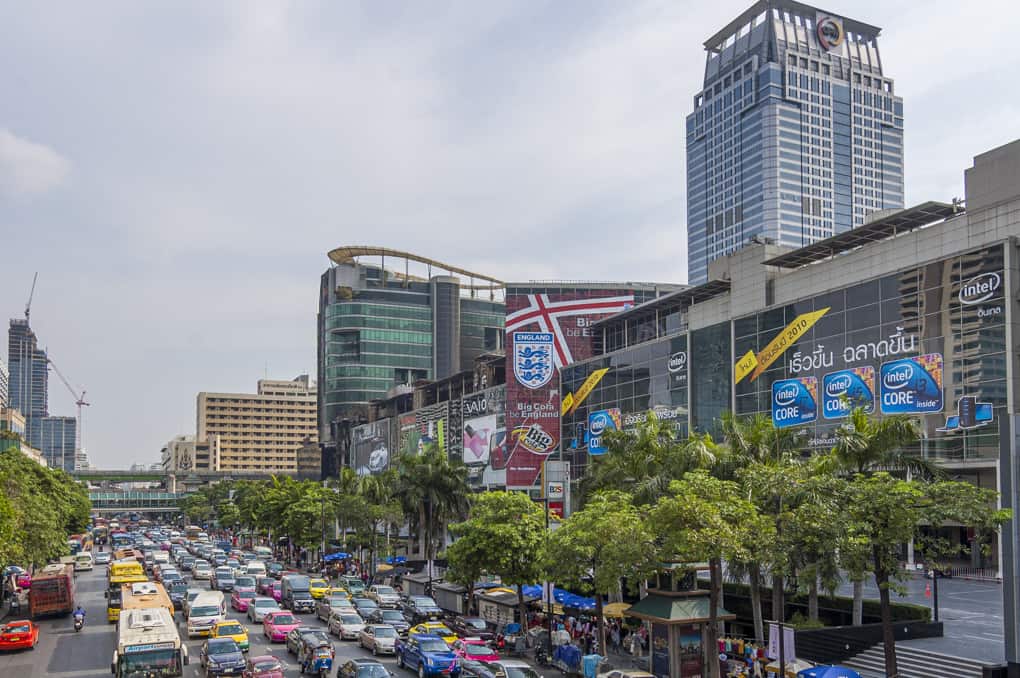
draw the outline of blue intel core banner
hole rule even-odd
[[[817,417],[817,378],[812,376],[775,381],[772,385],[772,417],[774,425],[779,428],[800,425],[814,421]]]
[[[880,386],[881,410],[883,414],[916,414],[940,412],[943,408],[943,358],[941,354],[935,353],[892,361],[882,364],[880,370]]]
[[[852,408],[860,407],[869,413],[874,412],[875,390],[875,371],[873,366],[863,366],[856,368],[848,369],[826,374],[823,379],[823,416],[827,419],[836,419],[848,416]]]

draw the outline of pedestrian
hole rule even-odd
[[[616,623],[614,622],[612,627],[610,636],[612,645],[612,651],[616,654],[620,654],[621,639],[620,630]]]
[[[639,634],[635,632],[630,635],[630,652],[633,656],[638,657],[642,657],[642,650],[641,639]]]

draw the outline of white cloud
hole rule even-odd
[[[18,136],[6,128],[0,128],[0,194],[15,196],[22,196],[46,192],[62,183],[70,169],[70,162],[50,147],[29,140]]]

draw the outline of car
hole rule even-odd
[[[283,575],[284,567],[282,563],[276,562],[266,562],[267,573],[271,576],[276,579],[280,579]]]
[[[279,604],[271,598],[263,597],[256,597],[249,602],[246,615],[249,620],[254,623],[262,623],[266,613],[280,611]]]
[[[237,643],[230,637],[208,639],[202,644],[200,652],[200,663],[205,668],[206,676],[217,676],[242,673],[246,666],[243,654]]]
[[[347,610],[353,612],[357,612],[351,602],[345,598],[337,598],[326,596],[316,602],[316,607],[315,611],[316,615],[319,619],[324,621],[328,619],[331,613],[335,611]]]
[[[240,576],[235,576],[234,585],[236,589],[246,590],[252,592],[256,592],[256,578],[246,575],[242,575]]]
[[[342,640],[357,640],[365,625],[364,621],[360,616],[353,612],[332,612],[329,617],[327,623],[328,630]]]
[[[186,597],[189,590],[186,583],[181,579],[173,582],[166,586],[165,588],[174,606],[174,610],[183,610]]]
[[[404,604],[404,609],[405,615],[412,623],[416,624],[431,620],[436,620],[441,618],[443,613],[433,599],[427,596],[410,596]]]
[[[213,572],[212,566],[208,562],[203,560],[204,561],[196,561],[193,566],[192,570],[193,578],[196,580],[211,580]]]
[[[402,612],[399,610],[378,608],[369,615],[368,622],[373,623],[388,624],[394,627],[402,637],[409,633],[410,625],[406,620]]]
[[[459,658],[478,661],[498,661],[500,656],[488,643],[480,638],[461,638],[454,642],[452,646],[452,650]]]
[[[636,670],[626,670],[614,669],[607,672],[597,674],[597,678],[655,678],[653,674],[644,671]]]
[[[214,625],[210,632],[210,638],[227,637],[232,638],[243,652],[247,652],[250,647],[250,643],[248,633],[246,629],[240,622],[233,620],[226,620],[218,622]]]
[[[200,589],[194,588],[188,588],[186,591],[182,609],[187,614],[189,611],[192,602],[199,594],[204,592]]]
[[[459,637],[442,622],[424,622],[412,627],[409,631],[409,635],[433,635],[443,639],[446,643],[451,644],[457,640]]]
[[[270,595],[277,603],[281,602],[282,596],[282,586],[280,582],[276,581],[273,585],[271,589]]]
[[[368,658],[356,658],[347,661],[339,667],[337,674],[337,678],[390,678],[394,675],[386,669],[384,665],[377,660]]]
[[[240,561],[236,558],[227,558],[223,566],[230,568],[235,577],[245,574],[245,571]]]
[[[0,627],[0,650],[34,649],[39,641],[40,628],[31,620],[19,620],[7,623]]]
[[[355,597],[352,601],[357,611],[363,618],[367,618],[371,613],[379,607],[375,601],[368,598],[359,597]]]
[[[343,597],[349,600],[352,598],[351,594],[345,587],[341,586],[331,586],[326,596],[333,597]]]
[[[246,667],[242,678],[284,678],[284,668],[280,661],[275,657],[271,655],[262,655],[257,657],[249,657],[246,663]]]
[[[272,588],[272,586],[275,581],[272,577],[267,576],[263,577],[258,577],[256,585],[257,593],[261,595],[270,595]]]
[[[111,554],[105,551],[101,551],[94,554],[95,560],[95,564],[100,565],[108,565],[111,560]]]
[[[284,607],[288,607],[295,613],[315,613],[315,601],[308,591],[292,591],[289,601],[284,601]]]
[[[227,592],[232,591],[235,585],[235,581],[233,573],[229,568],[217,567],[214,573],[210,580],[210,588],[216,590]]]
[[[314,599],[321,599],[330,589],[329,583],[325,579],[319,578],[313,578],[309,580],[309,592]]]
[[[365,585],[361,578],[356,576],[350,575],[341,578],[340,583],[353,595],[361,595],[365,590]]]
[[[186,624],[188,637],[201,636],[207,636],[215,624],[224,620],[224,615],[220,605],[213,602],[200,595],[190,604]]]
[[[373,655],[384,654],[395,654],[395,648],[398,635],[396,631],[392,626],[379,624],[371,624],[365,626],[358,635],[359,646],[365,649],[371,649]]]
[[[179,562],[180,569],[186,572],[191,571],[197,560],[194,556],[187,555],[182,557]]]
[[[231,595],[231,606],[235,611],[242,612],[247,612],[249,606],[252,600],[256,599],[256,593],[252,590],[235,589]]]
[[[540,674],[522,660],[504,660],[486,662],[467,660],[458,661],[462,678],[541,678]]]
[[[396,648],[396,658],[398,667],[405,668],[417,673],[419,678],[438,676],[458,676],[460,672],[457,656],[443,639],[437,636],[425,634],[415,635],[411,634],[407,639],[399,641]]]
[[[289,632],[286,639],[286,648],[289,653],[298,655],[303,638],[307,637],[317,643],[324,643],[332,647],[332,643],[327,633],[319,629],[306,626],[302,626],[294,629]]]
[[[380,607],[386,607],[397,608],[401,603],[401,597],[393,587],[384,585],[373,585],[368,590],[366,595],[377,602]]]
[[[461,638],[468,637],[479,638],[485,641],[490,641],[495,639],[495,634],[490,629],[485,619],[478,617],[457,616],[449,622],[450,628],[458,634]]]
[[[271,642],[284,642],[288,633],[295,628],[301,626],[300,620],[288,611],[277,611],[265,614],[263,618],[263,635]]]

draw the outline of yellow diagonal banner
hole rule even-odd
[[[571,401],[569,409],[565,412],[572,412],[580,406],[603,377],[609,370],[609,368],[600,368],[591,373],[575,394],[567,396]],[[566,406],[566,399],[564,399],[564,406]]]
[[[565,415],[570,412],[574,402],[574,397],[572,393],[568,393],[563,399],[561,405],[561,416]]]
[[[774,338],[765,348],[758,352],[756,356],[749,356],[750,352],[741,358],[734,367],[734,383],[739,383],[746,375],[748,370],[754,369],[750,378],[752,382],[770,366],[791,346],[806,334],[814,324],[826,314],[829,307],[820,310],[799,315]]]

